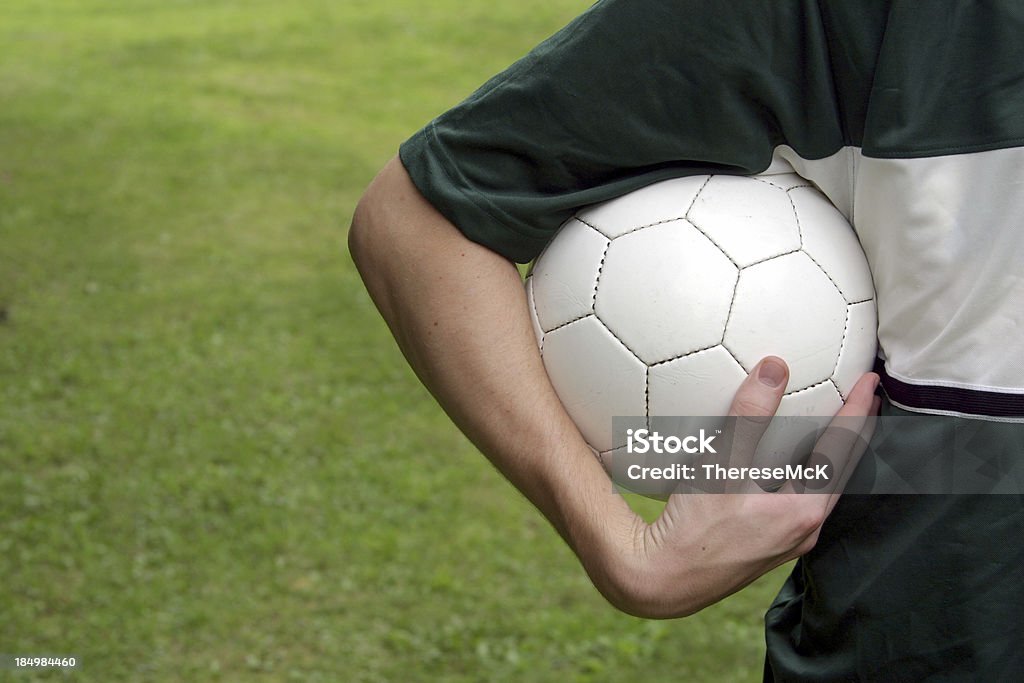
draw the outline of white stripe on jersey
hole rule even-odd
[[[900,159],[866,158],[858,148],[848,147],[819,161],[802,159],[790,147],[779,147],[768,173],[793,170],[816,184],[853,223],[872,269],[878,302],[880,350],[890,374],[907,383],[959,387],[1010,393],[1024,393],[1024,147],[947,156]]]

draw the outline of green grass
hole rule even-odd
[[[761,615],[782,576],[778,573],[691,619],[656,623],[627,617],[606,606],[553,531],[458,434],[409,372],[359,283],[344,246],[346,224],[360,192],[403,139],[588,5],[577,0],[525,0],[515,3],[325,1],[6,0],[0,14],[0,653],[67,653],[83,659],[70,681],[498,681],[757,680],[761,666]],[[64,680],[62,673],[0,672],[13,681]]]

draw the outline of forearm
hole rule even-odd
[[[520,276],[512,262],[468,240],[420,195],[396,159],[374,181],[357,209],[349,239],[351,253],[369,291],[413,369],[456,424],[518,489],[537,506],[576,552],[597,586],[614,603],[622,605],[630,547],[642,523],[620,496],[612,495],[609,479],[588,448],[552,389],[537,351]]]

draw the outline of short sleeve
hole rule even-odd
[[[561,224],[580,207],[613,198],[661,179],[704,173],[754,174],[768,167],[777,144],[800,145],[803,156],[830,153],[841,139],[821,22],[814,2],[765,3],[761,2],[706,3],[701,1],[603,0],[452,109],[436,118],[400,147],[401,160],[424,197],[471,239],[519,263],[533,259]]]

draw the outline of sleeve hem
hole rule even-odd
[[[454,166],[437,137],[434,121],[400,146],[399,157],[414,184],[424,197],[447,219],[469,239],[490,249],[512,261],[526,263],[534,259],[554,233],[544,231],[543,235],[531,235],[507,220],[479,193],[474,191]]]

